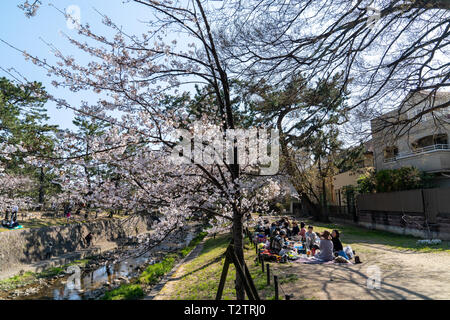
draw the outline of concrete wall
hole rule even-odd
[[[132,235],[136,235],[151,230],[151,225],[153,221],[150,217],[142,216],[132,216],[123,220],[117,219],[104,219],[87,223],[75,223],[63,226],[56,226],[32,229],[26,229],[9,231],[0,233],[0,272],[7,270],[16,265],[21,265],[34,263],[45,259],[46,250],[50,242],[53,244],[52,249],[52,256],[56,256],[84,249],[84,245],[82,240],[90,231],[93,235],[94,239],[94,243],[107,242],[115,242],[122,238]]]

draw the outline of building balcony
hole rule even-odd
[[[413,150],[409,152],[399,153],[394,157],[383,160],[383,169],[395,169],[407,166],[412,166],[422,171],[433,172],[446,171],[450,170],[450,144],[436,144]]]

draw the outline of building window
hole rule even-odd
[[[419,139],[415,141],[412,145],[413,149],[419,149],[435,145],[444,145],[448,144],[448,138],[447,134],[439,134],[435,135],[430,135]]]
[[[384,158],[387,159],[395,158],[398,154],[398,147],[394,146],[389,146],[384,149]]]

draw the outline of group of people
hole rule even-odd
[[[3,220],[2,221],[2,226],[11,229],[19,226],[19,224],[17,220],[18,208],[19,207],[15,205],[11,207],[8,207],[5,212],[5,216]]]
[[[348,260],[351,258],[344,250],[342,243],[340,239],[340,234],[338,230],[333,230],[331,233],[326,230],[321,233],[316,233],[313,226],[311,224],[306,228],[305,222],[300,222],[300,225],[294,221],[290,222],[287,218],[281,218],[281,219],[270,224],[268,220],[264,220],[257,228],[257,232],[264,233],[265,237],[269,238],[269,249],[274,253],[278,254],[284,250],[289,248],[289,245],[292,241],[301,242],[305,252],[319,260],[324,262],[334,260],[338,255]]]

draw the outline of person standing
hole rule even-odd
[[[89,246],[90,248],[92,241],[93,237],[91,232],[90,231],[86,237],[85,236],[85,240],[88,248]]]

